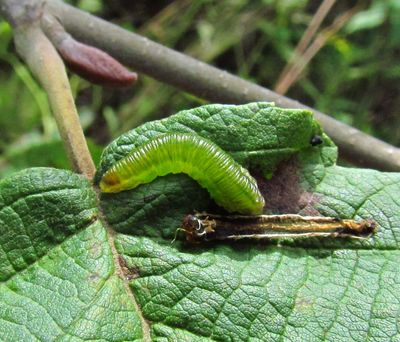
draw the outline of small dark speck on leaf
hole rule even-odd
[[[89,281],[92,282],[96,282],[98,281],[100,277],[98,273],[93,273],[89,275]]]
[[[317,135],[313,136],[310,142],[312,146],[314,146],[319,145],[323,143],[323,140],[321,136]]]
[[[154,195],[145,196],[143,200],[146,203],[148,203],[153,201],[160,195],[156,194],[152,194]]]

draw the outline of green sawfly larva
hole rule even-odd
[[[100,188],[102,192],[113,193],[135,188],[141,184],[149,183],[158,177],[173,173],[185,173],[198,182],[202,187],[206,188],[216,203],[230,212],[253,215],[261,213],[265,203],[264,199],[258,188],[255,179],[229,155],[211,141],[194,134],[172,133],[159,136],[133,150],[125,157],[113,165],[103,176],[100,182]]]

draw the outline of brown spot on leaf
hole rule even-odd
[[[298,162],[295,158],[281,162],[275,171],[273,176],[270,180],[266,180],[264,177],[255,175],[259,188],[264,197],[265,197],[266,203],[264,210],[267,214],[276,214],[297,213],[308,216],[320,216],[319,212],[314,208],[314,204],[319,201],[317,196],[312,193],[303,190],[300,186],[300,178],[298,172]]]
[[[318,210],[313,205],[319,202],[319,197],[315,194],[308,192],[303,192],[300,197],[299,202],[300,210],[299,214],[306,216],[319,216],[321,215]]]
[[[97,242],[94,242],[89,249],[90,255],[91,257],[95,259],[99,258],[102,254],[103,253],[103,249],[101,243]]]
[[[125,279],[129,281],[131,280],[139,277],[139,272],[137,268],[129,267],[127,264],[126,259],[124,259],[120,254],[118,257],[118,260],[120,267]]]
[[[137,74],[130,71],[116,60],[112,57],[103,51],[94,47],[81,43],[70,37],[63,39],[57,47],[59,52],[69,68],[82,77],[95,84],[113,87],[119,87],[128,86],[134,83],[137,79]]]
[[[297,213],[306,216],[320,216],[320,214],[314,205],[319,202],[318,196],[310,192],[304,191],[300,186],[300,178],[298,172],[298,163],[295,157],[279,164],[273,176],[270,180],[265,180],[265,178],[256,175],[258,186],[266,201],[266,205],[264,211],[269,214],[278,214]]]
[[[310,299],[302,297],[300,297],[296,299],[295,304],[296,309],[300,311],[306,311],[311,310],[313,306],[313,302]]]
[[[271,180],[266,180],[261,177],[256,177],[260,190],[265,197],[266,203],[265,210],[269,213],[277,214],[292,213],[296,213],[300,210],[299,201],[302,190],[299,185],[298,164],[294,158],[281,163],[277,168]]]

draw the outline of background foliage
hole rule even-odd
[[[123,1],[79,0],[71,3],[124,27],[144,35],[161,43],[267,87],[273,88],[280,73],[288,61],[296,45],[317,9],[321,1],[227,0],[215,2],[204,0],[193,2],[187,0],[140,2]],[[289,90],[288,95],[395,145],[400,145],[400,118],[397,114],[400,103],[398,94],[400,75],[398,60],[400,53],[400,6],[397,0],[376,1],[359,1],[363,6],[347,25],[329,40],[307,67],[300,80]],[[0,21],[0,178],[13,171],[29,166],[54,166],[62,168],[70,167],[60,144],[55,123],[51,115],[44,93],[14,53],[10,26]],[[203,104],[203,100],[182,92],[141,75],[138,83],[130,89],[117,90],[103,89],[89,84],[76,76],[71,75],[71,82],[86,135],[92,142],[91,147],[96,163],[102,146],[118,135],[147,121],[164,117],[184,109]],[[329,13],[322,26],[326,27],[339,15],[352,7],[353,2],[337,2]]]

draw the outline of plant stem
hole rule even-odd
[[[34,75],[40,82],[47,94],[50,105],[58,126],[58,128],[69,158],[75,171],[81,173],[90,179],[92,179],[95,172],[94,164],[88,149],[86,141],[79,121],[79,117],[75,106],[64,64],[53,46],[41,29],[40,24],[40,20],[43,8],[40,1],[26,0],[17,2],[9,1],[0,2],[2,6],[2,10],[14,27],[14,38],[18,53],[24,60]]]
[[[351,9],[342,14],[335,19],[332,25],[320,32],[315,39],[305,51],[302,55],[298,55],[298,57],[288,69],[287,72],[277,85],[276,90],[278,93],[282,94],[286,93],[291,86],[296,82],[306,67],[314,57],[324,46],[329,40],[333,36],[349,21],[354,14],[356,14],[360,7],[358,4]]]
[[[285,86],[286,80],[298,58],[300,58],[309,44],[325,18],[336,1],[337,0],[323,0],[318,9],[310,22],[301,39],[296,47],[290,60],[281,73],[279,77],[274,90],[280,94],[285,94],[288,88]]]

